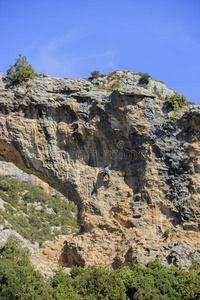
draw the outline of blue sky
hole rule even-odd
[[[102,75],[117,70],[128,70],[134,72],[141,72],[150,74],[153,79],[161,80],[170,88],[181,94],[185,95],[188,100],[200,105],[199,79],[200,67],[200,0],[98,0],[55,0],[0,0],[0,30],[1,42],[0,71],[6,75],[6,70],[14,63],[19,53],[25,55],[35,70],[55,77],[68,78],[82,78],[89,77],[94,70],[99,70]]]

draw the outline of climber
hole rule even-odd
[[[111,166],[112,165],[107,166],[105,165],[104,169],[105,170],[100,171],[103,172],[104,171],[103,178],[104,179],[106,175],[108,177],[109,181],[110,182],[111,182],[110,173],[109,174],[109,169]]]

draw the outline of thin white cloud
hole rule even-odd
[[[68,49],[68,45],[72,44],[74,41],[78,39],[81,33],[79,30],[75,29],[69,31],[63,35],[56,37],[42,45],[39,49],[39,55],[38,59],[37,64],[46,73],[58,76],[61,74],[60,76],[65,73],[72,73],[72,77],[73,76],[73,72],[71,64],[70,54]]]
[[[71,30],[63,35],[62,35],[58,37],[54,38],[41,47],[40,52],[42,53],[40,54],[47,53],[52,53],[61,48],[67,44],[72,42],[80,37],[81,33],[78,29],[73,29]]]
[[[60,77],[79,77],[79,73],[83,73],[82,69],[90,66],[97,65],[98,68],[114,68],[116,59],[116,51],[112,49],[106,49],[93,52],[92,46],[87,48],[87,52],[73,51],[73,49],[77,50],[81,45],[81,39],[83,39],[85,35],[89,34],[88,32],[83,30],[79,28],[75,28],[65,34],[55,38],[42,45],[39,49],[39,55],[38,59],[34,64],[42,70],[40,71],[50,75]]]
[[[98,65],[104,68],[104,67],[108,67],[111,68],[115,66],[116,62],[116,50],[106,49],[102,52],[96,52],[96,51],[93,53],[83,55],[76,57],[76,60],[79,62],[84,62],[82,61],[89,62],[90,62],[90,64],[95,61],[97,65]]]

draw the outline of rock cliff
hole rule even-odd
[[[37,257],[48,263],[52,262],[52,267],[61,262],[67,267],[77,264],[83,266],[90,264],[112,265],[114,267],[127,264],[132,261],[144,264],[152,258],[158,257],[166,264],[182,264],[187,269],[191,259],[200,259],[200,125],[200,107],[191,105],[180,112],[174,112],[169,109],[165,101],[161,101],[153,91],[158,90],[161,96],[173,95],[173,91],[168,89],[161,83],[150,81],[148,89],[140,88],[135,80],[123,79],[121,87],[110,92],[96,87],[94,82],[82,79],[60,79],[47,76],[29,81],[28,85],[11,85],[2,75],[0,81],[0,160],[14,163],[20,169],[41,179],[76,203],[79,209],[80,233],[58,238],[56,241],[47,243],[33,255],[33,262],[37,264]],[[111,164],[111,183],[103,180],[101,171],[104,165]]]

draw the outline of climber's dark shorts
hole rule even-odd
[[[104,179],[106,175],[107,176],[108,176],[110,182],[110,176],[109,172],[104,172],[103,177]]]

